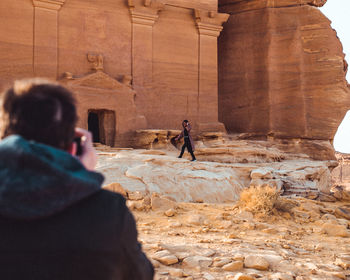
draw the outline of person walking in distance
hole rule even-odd
[[[182,122],[183,130],[180,135],[179,134],[176,138],[176,140],[181,140],[179,139],[184,138],[184,143],[182,147],[181,152],[178,158],[182,158],[182,157],[184,153],[186,147],[188,151],[191,154],[192,158],[191,162],[192,161],[196,161],[196,158],[194,154],[195,146],[194,147],[194,142],[191,136],[190,132],[192,128],[188,120],[185,120]]]

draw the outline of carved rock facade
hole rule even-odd
[[[179,128],[183,119],[190,119],[198,131],[225,131],[224,125],[218,122],[217,40],[228,15],[217,13],[217,0],[134,0],[96,1],[72,0],[2,0],[0,4],[0,67],[0,85],[5,86],[15,79],[33,76],[41,76],[61,81],[76,92],[82,127],[89,127],[89,116],[98,117],[100,142],[119,145],[127,144],[132,131],[145,128],[170,129]],[[111,123],[115,123],[113,130]]]
[[[344,76],[346,65],[341,45],[328,21],[316,7],[322,6],[326,0],[130,0],[105,0],[95,1],[73,0],[1,0],[0,7],[0,85],[6,87],[14,79],[35,76],[46,77],[60,81],[75,91],[79,103],[80,125],[96,132],[101,143],[112,145],[127,145],[133,132],[144,129],[178,129],[183,119],[191,119],[196,133],[225,131],[225,125],[229,132],[268,136],[272,138],[293,138],[294,142],[305,139],[331,140],[345,112],[350,106],[350,97]],[[220,35],[219,48],[216,41]]]

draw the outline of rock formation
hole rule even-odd
[[[0,85],[4,86],[14,79],[31,76],[43,76],[59,80],[76,91],[79,102],[80,126],[89,127],[89,113],[96,114],[97,122],[98,141],[109,145],[126,145],[132,132],[141,129],[178,129],[182,119],[192,119],[196,133],[219,131],[225,132],[225,127],[218,119],[218,113],[229,132],[280,138],[321,140],[331,140],[339,123],[349,106],[349,94],[344,77],[346,66],[341,45],[327,18],[316,8],[324,4],[325,0],[243,1],[233,0],[133,0],[101,1],[97,4],[80,0],[2,0],[0,4]],[[322,158],[330,158],[331,149],[322,147],[327,155]],[[218,100],[218,65],[219,69],[220,93]],[[218,51],[217,43],[223,24]],[[311,146],[310,153],[318,149]]]
[[[222,28],[229,15],[217,13],[217,0],[202,0],[198,1],[184,0],[102,0],[95,2],[79,0],[2,0],[0,4],[0,87],[5,86],[15,79],[33,76],[40,76],[57,79],[76,92],[79,103],[80,126],[89,127],[89,116],[97,119],[95,129],[99,135],[96,140],[105,144],[126,146],[130,137],[130,133],[140,129],[178,129],[183,119],[190,119],[198,132],[207,131],[225,131],[224,125],[218,122],[217,40]]]
[[[330,25],[330,21],[315,7],[322,6],[327,0],[295,0],[277,1],[257,0],[248,1],[234,0],[219,0],[219,12],[230,13],[230,18],[224,26],[224,30],[219,39],[219,118],[226,126],[228,132],[249,133],[255,135],[268,135],[275,138],[332,140],[337,129],[343,117],[350,106],[350,94],[345,77],[347,65],[342,50],[342,45]]]
[[[151,259],[156,269],[155,280],[187,279],[224,280],[253,279],[274,280],[302,280],[347,279],[350,271],[349,239],[350,235],[350,208],[337,203],[329,203],[299,199],[280,198],[279,202],[270,214],[262,213],[255,215],[236,205],[195,203],[174,203],[170,206],[152,210],[132,208],[137,219],[141,242],[145,251]],[[340,208],[348,214],[347,218],[338,214]],[[165,213],[172,207],[173,216],[169,216]],[[135,205],[136,201],[129,200],[131,205]]]
[[[337,161],[318,161],[303,153],[298,154],[282,151],[274,142],[247,140],[234,140],[225,138],[205,139],[201,142],[197,142],[196,156],[199,162],[193,163],[185,159],[177,159],[178,152],[173,146],[167,146],[163,143],[157,143],[163,150],[126,149],[113,149],[103,146],[98,146],[99,156],[99,163],[97,169],[106,176],[105,186],[112,190],[120,187],[124,189],[128,197],[137,195],[139,201],[146,197],[151,198],[154,193],[158,195],[165,196],[179,202],[193,202],[200,201],[214,203],[225,203],[237,201],[242,189],[250,187],[271,187],[286,195],[295,195],[335,202],[336,198],[330,195],[330,190],[332,185],[330,171],[337,165]],[[160,140],[163,134],[158,131],[154,131]],[[142,203],[136,207],[142,207]],[[189,155],[185,154],[185,158]]]

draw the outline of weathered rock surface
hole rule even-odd
[[[193,268],[205,268],[209,267],[212,263],[212,258],[200,256],[192,256],[184,259],[182,263],[185,266]]]
[[[244,263],[241,261],[235,261],[233,262],[232,262],[223,266],[222,269],[226,271],[238,271],[243,269]]]
[[[350,236],[350,232],[348,229],[347,231],[347,226],[334,224],[332,223],[324,223],[322,227],[322,232],[323,232],[330,236],[339,237],[348,237]]]
[[[218,122],[217,85],[217,38],[228,15],[217,13],[218,0],[178,0],[146,1],[102,0],[98,3],[78,0],[73,3],[63,0],[1,0],[0,5],[0,87],[2,88],[14,79],[37,76],[58,80],[77,92],[79,121],[79,126],[92,129],[98,134],[98,143],[124,145],[131,144],[135,130],[150,128],[177,129],[184,116],[188,116],[199,131],[225,131],[224,125]],[[209,24],[212,31],[205,35],[207,40],[201,40],[201,35]],[[89,124],[89,117],[95,118],[95,125]]]
[[[165,265],[170,265],[175,264],[179,261],[178,260],[176,256],[171,254],[169,251],[165,250],[161,251],[160,251],[154,254],[152,258],[156,260]]]
[[[131,200],[148,200],[144,203],[145,209],[150,208],[166,211],[172,208],[176,208],[175,201],[198,202],[231,202],[237,200],[242,189],[250,186],[261,187],[267,186],[275,188],[286,195],[297,195],[310,198],[328,200],[336,199],[331,196],[330,189],[332,185],[330,170],[337,165],[337,161],[315,161],[305,154],[294,154],[281,150],[268,141],[217,139],[199,142],[196,154],[198,161],[193,163],[185,159],[177,159],[178,151],[168,150],[138,150],[128,149],[124,150],[107,148],[102,146],[98,146],[99,160],[97,170],[103,173],[106,178],[105,184],[109,189],[126,193]]]
[[[306,280],[346,279],[350,268],[350,236],[339,237],[325,234],[323,225],[328,223],[327,228],[334,228],[336,235],[342,230],[348,230],[350,221],[332,215],[338,207],[344,207],[343,203],[320,202],[302,198],[288,198],[282,197],[283,210],[278,207],[269,215],[254,216],[249,220],[240,218],[235,204],[178,203],[177,215],[168,219],[161,211],[134,212],[137,219],[141,242],[146,253],[153,258],[156,254],[156,280],[167,279],[212,279],[254,279],[277,280],[308,279]],[[190,224],[182,223],[194,213],[200,213],[206,220],[205,224]],[[222,221],[234,221],[230,228],[222,228]],[[174,262],[178,259],[178,263],[170,264],[167,259],[173,256]],[[176,222],[182,226],[171,226]],[[298,215],[293,214],[293,210],[297,210]],[[293,203],[293,206],[285,206]]]
[[[244,265],[245,267],[260,270],[266,270],[268,269],[270,265],[268,261],[264,258],[260,256],[256,256],[250,255],[246,257],[245,256]]]
[[[282,138],[331,140],[350,105],[350,92],[345,79],[347,65],[345,61],[341,43],[330,25],[330,21],[314,6],[321,6],[327,1],[297,0],[278,1],[256,0],[219,0],[219,11],[231,14],[219,39],[219,120],[225,124],[229,132],[242,133],[249,133],[258,136],[268,135],[269,137]],[[330,148],[320,146],[318,150],[325,151]]]

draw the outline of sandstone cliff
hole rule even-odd
[[[350,92],[345,79],[347,68],[341,44],[335,32],[330,25],[330,21],[317,9],[327,1],[316,0],[252,1],[220,0],[218,10],[231,15],[219,40],[219,118],[230,132],[245,132],[263,135],[268,135],[278,138],[296,138],[328,140],[332,139],[344,115],[350,106]]]

